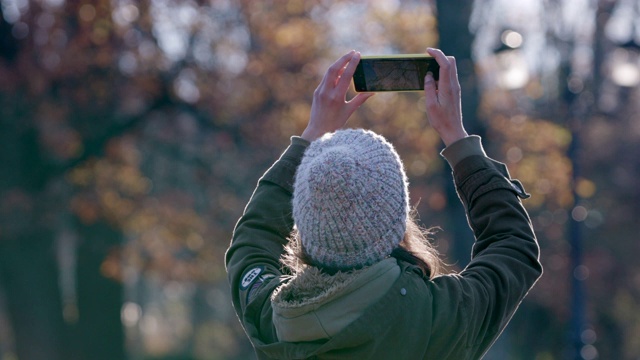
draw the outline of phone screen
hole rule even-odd
[[[356,91],[361,92],[398,91],[418,91],[424,89],[424,78],[429,70],[437,81],[439,67],[434,58],[426,56],[404,56],[392,57],[388,56],[374,57],[362,57],[357,67],[353,77]]]

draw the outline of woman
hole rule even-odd
[[[468,136],[462,122],[460,92],[455,60],[436,49],[427,49],[440,65],[439,81],[435,82],[431,73],[425,77],[426,110],[430,124],[438,133],[446,146],[442,153],[453,169],[454,180],[476,238],[470,264],[460,274],[441,274],[439,257],[416,228],[409,213],[407,181],[401,161],[393,147],[382,136],[360,129],[342,129],[353,112],[372,95],[362,93],[345,102],[346,94],[360,54],[349,52],[330,67],[315,92],[308,125],[300,137],[292,137],[290,146],[263,176],[236,227],[226,259],[234,307],[260,359],[476,359],[482,357],[504,328],[522,300],[542,273],[537,242],[527,214],[519,199],[528,197],[519,182],[511,179],[505,166],[487,157],[477,136]]]

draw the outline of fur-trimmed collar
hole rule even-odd
[[[310,341],[330,338],[360,316],[367,307],[382,297],[400,275],[400,269],[395,258],[388,258],[369,267],[348,272],[339,272],[333,275],[326,274],[314,267],[308,267],[275,290],[272,296],[273,321],[279,340],[288,342]]]
[[[369,268],[367,268],[346,272],[338,272],[333,275],[328,274],[315,267],[309,266],[296,276],[292,276],[290,280],[276,290],[272,297],[272,302],[277,303],[280,308],[295,308],[316,302],[320,302],[329,298],[334,294],[347,287],[363,272]]]

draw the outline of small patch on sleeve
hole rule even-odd
[[[240,285],[240,290],[244,291],[248,289],[251,285],[253,283],[258,279],[259,279],[260,274],[264,271],[265,267],[263,266],[259,266],[249,269],[243,276]]]
[[[265,284],[268,280],[276,277],[276,275],[265,272],[265,266],[257,266],[252,268],[251,268],[245,272],[240,283],[239,289],[240,291],[240,299],[242,308],[245,308],[248,304],[255,296],[259,291],[263,284]]]

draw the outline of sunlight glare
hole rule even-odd
[[[397,0],[377,0],[379,1],[372,2],[372,6],[377,10],[385,13],[392,14],[397,12],[399,7],[400,7],[400,2]]]
[[[121,312],[121,319],[123,324],[127,327],[132,327],[136,325],[140,319],[142,314],[141,306],[133,302],[126,302],[123,306]]]
[[[128,25],[133,22],[137,20],[139,16],[139,9],[135,5],[131,4],[126,4],[117,7],[113,12],[112,15],[114,22],[123,27]]]
[[[153,33],[157,37],[159,46],[170,61],[177,61],[185,57],[189,46],[188,41],[190,30],[197,22],[198,12],[190,5],[177,6],[164,0],[153,0],[151,12],[153,19]],[[139,15],[131,9],[123,13],[128,17],[122,17],[125,21]]]
[[[3,0],[0,2],[0,6],[2,6],[2,10],[3,16],[6,21],[11,24],[15,23],[20,19],[21,15],[27,12],[29,8],[29,0]]]
[[[640,84],[640,70],[637,65],[630,63],[623,63],[613,67],[611,74],[612,80],[618,85],[624,87],[634,87]]]
[[[509,30],[506,31],[502,33],[501,39],[504,44],[513,49],[518,48],[522,45],[523,41],[523,38],[521,34],[515,31]]]
[[[190,69],[183,69],[177,78],[174,82],[174,89],[176,93],[180,98],[189,103],[194,103],[199,100],[201,95],[196,83],[196,75],[194,71]]]
[[[612,81],[618,86],[627,87],[634,87],[640,84],[640,54],[636,51],[631,51],[621,48],[617,48],[610,56],[609,70]]]
[[[522,57],[514,51],[506,51],[498,55],[498,59],[500,71],[498,75],[498,80],[501,87],[511,90],[519,89],[525,86],[529,81],[530,76],[529,73],[528,65]]]

